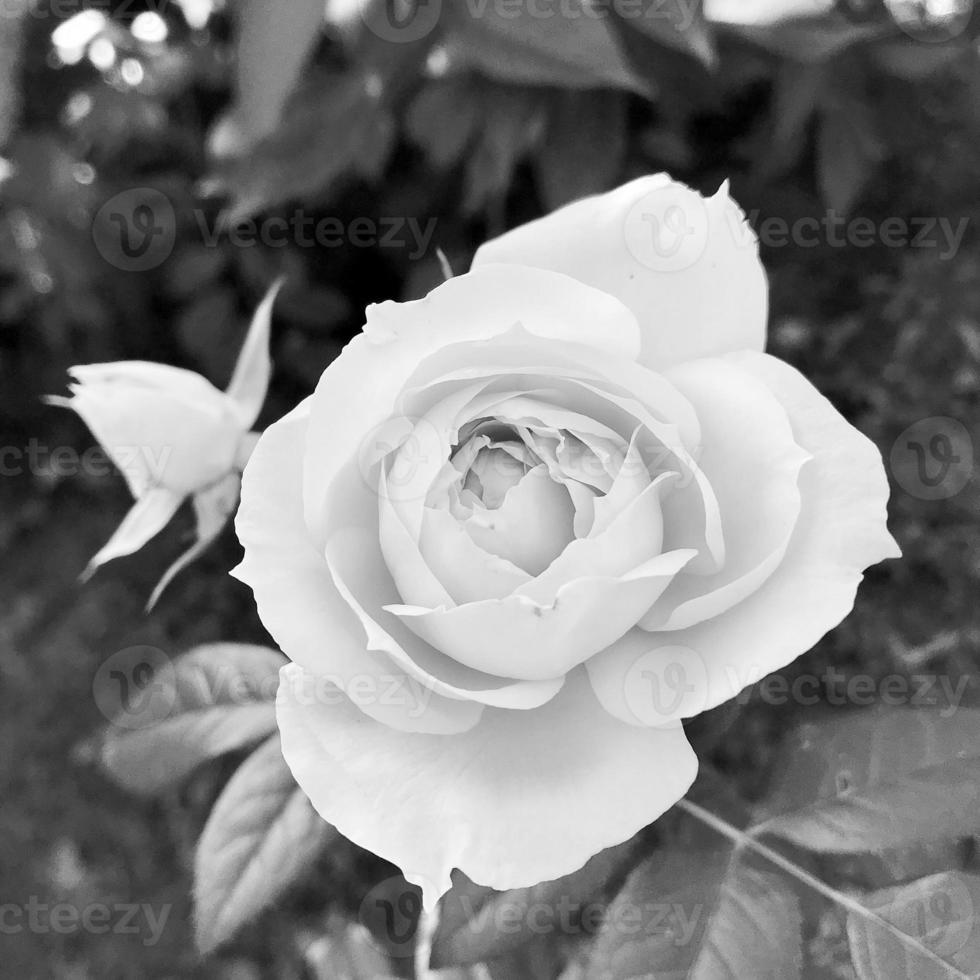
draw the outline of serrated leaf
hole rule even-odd
[[[608,910],[589,963],[585,980],[632,980],[643,975],[665,980],[790,980],[801,975],[802,931],[798,900],[785,878],[753,867],[726,842],[710,849],[673,850],[664,857],[655,854],[635,870]]]
[[[945,966],[911,947],[878,923],[851,912],[846,923],[853,962],[860,980],[947,980],[980,975],[980,876],[959,872],[943,872],[903,885],[878,891],[863,897],[862,902],[879,916],[922,944],[949,964]]]
[[[166,706],[165,715],[147,726],[134,726],[129,716],[124,724],[112,725],[103,733],[98,751],[102,766],[114,780],[133,792],[153,794],[179,782],[205,761],[252,744],[270,734],[276,727],[274,702],[279,670],[287,659],[278,651],[251,644],[219,643],[199,646],[173,661],[172,668],[158,673],[152,680],[155,704]]]
[[[634,839],[596,854],[578,871],[553,881],[500,893],[474,886],[467,881],[458,882],[444,900],[444,912],[433,941],[431,966],[437,969],[449,966],[464,966],[509,955],[547,933],[556,938],[568,929],[582,930],[575,922],[589,904],[602,894],[606,884],[625,868],[638,849]]]
[[[812,850],[843,854],[878,850],[911,843],[970,835],[980,826],[980,711],[961,707],[945,717],[941,710],[890,708],[863,711],[804,725],[786,740],[774,767],[775,781],[760,809],[760,819],[751,829],[752,835],[772,834]]]
[[[530,7],[496,4],[488,0],[475,0],[471,3],[455,3],[444,6],[447,46],[454,64],[473,68],[495,79],[525,85],[548,85],[577,88],[590,88],[603,85],[649,94],[649,87],[632,69],[618,42],[608,17],[596,12],[594,0],[568,0],[567,10],[554,12],[557,16],[541,17]]]
[[[296,784],[282,754],[278,733],[267,740],[234,773],[215,805],[198,842],[195,864],[195,919],[198,947],[205,953],[221,945],[296,882],[337,832],[320,818]]]
[[[551,106],[545,137],[535,159],[536,182],[546,210],[550,211],[578,198],[606,190],[614,184],[621,173],[627,140],[627,113],[626,96],[610,90],[596,90],[588,92],[565,91],[557,93]]]

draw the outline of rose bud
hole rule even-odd
[[[46,402],[76,411],[124,477],[136,501],[110,540],[93,557],[81,577],[86,581],[103,563],[135,552],[162,530],[185,500],[191,498],[196,518],[196,541],[167,571],[150,598],[151,607],[174,575],[195,558],[216,537],[237,503],[241,472],[258,436],[249,431],[262,408],[271,372],[269,341],[272,305],[280,285],[274,285],[255,312],[227,390],[223,392],[198,373],[182,368],[146,361],[123,361],[70,367],[71,397],[49,396]]]

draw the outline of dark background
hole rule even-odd
[[[959,249],[948,255],[938,232],[917,245],[763,244],[771,285],[770,350],[800,368],[890,459],[898,436],[913,423],[950,417],[976,438],[980,342],[980,139],[980,67],[970,18],[909,21],[910,4],[849,4],[812,19],[770,14],[740,30],[698,21],[685,32],[604,21],[599,37],[452,18],[417,43],[386,44],[362,24],[311,29],[291,3],[266,22],[253,2],[188,19],[178,4],[117,4],[76,54],[52,44],[52,31],[82,8],[39,5],[18,16],[11,2],[0,17],[0,421],[7,456],[0,486],[0,745],[0,901],[175,903],[161,941],[147,948],[139,936],[40,933],[0,937],[0,977],[22,978],[316,977],[302,949],[328,907],[348,908],[391,870],[348,845],[335,847],[282,907],[202,966],[190,939],[190,869],[196,834],[232,763],[218,764],[160,801],[133,800],[86,761],[85,739],[105,721],[91,695],[95,670],[113,652],[142,643],[174,655],[200,641],[264,639],[246,589],[226,575],[239,553],[232,531],[172,585],[150,617],[143,602],[191,528],[188,514],[135,557],[114,562],[83,587],[76,577],[123,516],[129,501],[122,479],[57,464],[48,449],[86,450],[92,438],[74,415],[41,405],[40,395],[63,391],[68,365],[133,357],[180,364],[225,384],[251,311],[276,275],[288,275],[274,323],[275,378],[262,420],[275,418],[308,392],[374,300],[420,297],[441,278],[434,245],[461,271],[484,238],[574,198],[662,168],[708,194],[725,178],[757,229],[765,218],[827,217],[969,220]],[[964,701],[977,705],[980,562],[977,481],[939,500],[925,500],[900,453],[891,466],[891,522],[905,558],[870,571],[852,617],[785,674],[821,673],[826,664],[852,673],[970,675]],[[411,241],[319,247],[206,241],[200,223],[295,214],[316,217],[437,220],[431,247],[418,257]],[[775,736],[812,708],[773,707],[754,697],[696,727],[699,748],[752,795]],[[132,209],[147,201],[164,234],[151,268],[128,272],[100,209],[118,195]],[[145,39],[160,24],[134,17],[152,9],[167,26],[166,40]],[[849,977],[846,961],[827,975]]]

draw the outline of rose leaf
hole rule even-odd
[[[155,794],[181,781],[203,762],[253,744],[270,734],[276,728],[274,703],[279,670],[287,660],[278,651],[251,644],[217,643],[199,646],[171,662],[158,663],[151,678],[139,675],[139,664],[130,671],[115,671],[96,681],[97,700],[115,702],[115,717],[90,750],[110,777],[126,789],[140,794]]]
[[[336,831],[320,818],[294,780],[282,756],[279,737],[275,734],[260,746],[235,772],[215,804],[198,843],[195,862],[195,921],[198,946],[205,954],[225,942],[265,907],[282,895],[303,873],[336,835]]]

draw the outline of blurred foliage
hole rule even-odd
[[[224,386],[253,308],[277,275],[288,277],[276,311],[274,387],[265,411],[271,420],[307,393],[374,300],[420,297],[442,278],[437,247],[458,273],[483,239],[578,197],[661,168],[707,193],[727,178],[753,225],[827,216],[966,222],[963,238],[946,255],[940,241],[859,247],[761,242],[771,281],[771,349],[796,365],[888,455],[900,433],[921,418],[952,416],[980,437],[980,245],[977,241],[980,79],[972,3],[917,0],[640,0],[635,4],[564,0],[549,19],[500,1],[329,0],[288,0],[81,2],[0,3],[0,410],[4,446],[89,444],[76,420],[41,409],[39,394],[61,390],[68,364],[136,357],[191,366]],[[25,753],[0,765],[0,871],[9,895],[51,894],[175,903],[174,919],[157,947],[119,936],[28,936],[0,966],[2,977],[328,977],[377,973],[378,950],[350,921],[377,887],[399,908],[405,893],[390,867],[341,840],[297,870],[270,841],[263,864],[302,878],[263,920],[202,967],[192,949],[188,876],[214,801],[249,777],[279,787],[248,832],[309,816],[286,792],[272,747],[230,784],[245,743],[201,740],[198,761],[218,756],[154,802],[135,802],[69,760],[70,748],[99,723],[91,677],[108,652],[143,642],[174,652],[203,642],[265,639],[245,591],[226,578],[237,548],[230,533],[147,622],[141,604],[176,543],[165,536],[142,559],[118,563],[81,592],[72,583],[124,509],[122,486],[87,472],[66,474],[44,461],[0,482],[0,543],[11,558],[0,572],[8,607],[0,621],[0,735]],[[839,693],[825,668],[880,677],[928,672],[965,680],[964,703],[977,708],[980,655],[978,482],[947,500],[923,501],[894,481],[891,521],[905,558],[870,572],[852,617],[784,675],[819,674],[827,703]],[[800,856],[837,887],[866,893],[906,930],[929,936],[906,912],[952,868],[977,872],[972,839],[958,822],[940,844],[880,854]],[[809,708],[770,705],[756,690],[689,726],[697,747],[753,801],[764,797],[780,735]],[[801,898],[782,902],[786,928],[804,935],[807,977],[901,976],[893,935]],[[689,839],[673,825],[694,855],[706,848],[716,861],[688,879],[648,855],[629,876],[611,859],[600,887],[586,874],[568,885],[583,903],[596,891],[623,903],[668,881],[723,898],[731,873],[746,878],[737,894],[772,894],[771,870],[732,864],[721,839]],[[587,976],[588,955],[511,940],[493,976]],[[493,937],[471,935],[449,912],[435,951],[446,963],[478,960]],[[81,746],[75,761],[115,760],[154,780],[132,742]],[[231,920],[197,922],[219,943],[264,902],[253,890],[238,891]],[[122,246],[146,214],[154,236],[141,269]],[[216,872],[220,895],[256,870],[232,856]],[[309,239],[309,227],[332,221],[329,243]],[[594,956],[622,956],[603,937]],[[364,922],[383,942],[386,923]]]

